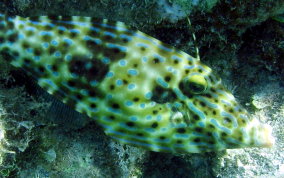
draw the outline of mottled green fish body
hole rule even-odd
[[[88,17],[81,17],[47,16],[24,18],[19,16],[11,17],[0,15],[0,49],[2,56],[14,66],[22,68],[35,78],[40,86],[80,113],[88,115],[104,128],[105,133],[118,141],[154,151],[181,153],[195,153],[253,146],[266,147],[273,144],[270,127],[260,123],[255,119],[251,118],[245,110],[236,102],[234,97],[222,86],[221,81],[212,73],[211,69],[203,64],[197,59],[139,31],[133,31],[122,23]]]

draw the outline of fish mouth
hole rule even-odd
[[[272,134],[272,128],[271,126],[267,124],[263,124],[258,121],[257,119],[253,119],[251,122],[252,128],[251,127],[252,145],[250,146],[255,147],[261,147],[272,148],[275,143],[275,139]]]

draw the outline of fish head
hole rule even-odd
[[[177,92],[179,103],[183,103],[179,106],[172,103],[172,109],[171,120],[174,126],[178,128],[182,132],[191,134],[192,150],[192,152],[198,152],[218,150],[234,148],[251,147],[271,147],[275,141],[271,135],[271,128],[269,125],[260,123],[257,119],[253,117],[243,108],[232,94],[222,83],[221,79],[207,66],[197,61],[186,73],[179,82]]]

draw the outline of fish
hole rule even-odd
[[[118,142],[157,152],[182,153],[199,153],[249,147],[271,147],[274,142],[270,125],[262,123],[251,115],[239,104],[234,96],[224,86],[220,78],[207,66],[200,61],[199,57],[194,57],[154,38],[138,30],[134,30],[121,22],[114,21],[92,17],[72,16],[37,16],[31,17],[9,16],[0,14],[0,52],[2,58],[17,68],[21,68],[37,81],[38,85],[61,101],[75,110],[89,117],[102,127],[105,133]]]

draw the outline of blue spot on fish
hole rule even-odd
[[[199,126],[203,128],[205,128],[205,123],[203,122],[199,122],[198,125]]]
[[[125,104],[127,106],[132,106],[133,104],[133,102],[131,101],[126,101]]]
[[[98,82],[96,80],[92,80],[90,83],[92,87],[94,87],[98,85]]]
[[[132,38],[130,36],[123,34],[122,33],[119,37],[123,39],[127,39],[125,40],[130,41]]]
[[[62,26],[58,26],[58,28],[57,26],[58,30],[64,31],[68,30],[66,28]]]
[[[120,66],[125,66],[127,62],[126,60],[120,60],[119,62]]]
[[[128,75],[129,74],[134,76],[138,74],[138,71],[134,69],[129,69],[128,71]]]
[[[178,133],[174,134],[174,137],[179,138],[189,138],[189,135],[187,134],[181,134]]]
[[[168,88],[168,83],[166,83],[163,79],[159,77],[157,80],[157,83],[163,87],[166,88]]]
[[[233,132],[231,130],[225,127],[223,127],[220,125],[219,124],[216,119],[211,119],[210,122],[214,125],[228,134],[231,134]]]
[[[46,42],[42,44],[43,48],[47,49],[49,47],[49,43]]]
[[[106,75],[106,77],[113,77],[114,75],[114,73],[112,72],[108,72]]]
[[[49,35],[47,36],[52,36],[53,34],[53,32],[41,31],[39,34],[42,36]]]
[[[132,83],[128,85],[128,89],[131,90],[132,90],[136,87],[135,84]]]
[[[52,45],[57,46],[58,44],[59,43],[55,40],[52,40],[51,43]]]
[[[145,108],[145,104],[143,103],[141,103],[140,106],[141,108]]]
[[[63,41],[67,43],[68,45],[72,45],[73,41],[73,40],[67,38],[66,37]]]
[[[137,121],[138,119],[139,118],[135,116],[131,116],[130,119],[132,121]]]
[[[77,29],[71,29],[70,31],[71,33],[75,33],[79,34],[81,32]]]
[[[108,31],[105,31],[104,34],[106,36],[110,36],[114,38],[116,37],[116,34],[113,33]]]
[[[147,99],[151,99],[152,95],[152,92],[149,92],[145,94],[145,98]]]
[[[197,108],[195,106],[192,102],[188,102],[188,106],[190,110],[197,114],[200,118],[205,119],[205,114]]]
[[[151,115],[147,115],[146,118],[147,120],[151,120],[152,118],[152,116]]]
[[[221,111],[221,115],[226,117],[230,118],[233,123],[233,125],[236,129],[238,126],[238,124],[236,118],[232,115],[228,113],[223,111],[222,113]]]
[[[119,78],[116,82],[117,87],[118,86],[121,86],[123,83],[124,82],[120,79]]]
[[[41,57],[39,56],[33,56],[33,60],[36,61],[40,61]]]
[[[142,62],[146,63],[148,60],[148,58],[144,56],[143,58],[142,56]]]
[[[110,59],[106,57],[102,59],[102,62],[105,64],[109,64],[110,63]]]
[[[67,54],[66,56],[65,54],[65,60],[67,61],[71,61],[72,57],[72,55],[71,54]]]
[[[172,54],[171,59],[179,61],[179,62],[183,60],[179,57],[175,55],[173,55]]]
[[[110,43],[108,43],[107,46],[109,48],[118,48],[120,51],[125,52],[127,51],[127,48],[125,46],[121,46],[116,44]]]
[[[100,29],[95,27],[91,27],[90,30],[97,32],[101,31],[100,30]]]
[[[61,52],[59,51],[57,51],[54,53],[55,57],[61,57]]]
[[[156,118],[157,121],[161,121],[162,120],[162,116],[160,115],[159,114]]]

